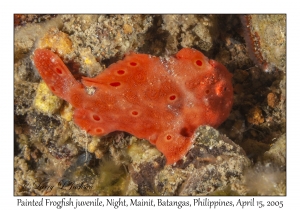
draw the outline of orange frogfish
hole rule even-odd
[[[117,130],[127,132],[139,138],[148,140],[151,144],[156,145],[157,149],[165,155],[168,164],[172,164],[184,157],[192,145],[196,128],[202,125],[219,126],[229,115],[233,102],[232,74],[221,64],[204,56],[200,51],[188,48],[183,48],[174,56],[163,58],[144,54],[130,53],[123,59],[111,65],[105,70],[94,78],[82,77],[81,82],[75,79],[58,55],[47,49],[36,49],[33,58],[34,63],[41,76],[53,93],[59,97],[69,102],[74,108],[73,120],[79,127],[91,135],[103,136]],[[94,92],[88,91],[88,87],[94,87]]]

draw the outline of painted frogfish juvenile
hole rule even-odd
[[[174,57],[162,58],[144,54],[130,53],[123,59],[111,65],[105,70],[94,78],[82,77],[81,81],[76,80],[58,55],[47,49],[36,49],[33,58],[34,63],[41,76],[53,93],[67,101],[75,108],[73,117],[74,123],[91,135],[102,136],[117,130],[127,132],[139,138],[146,139],[165,155],[168,164],[173,164],[182,158],[192,146],[196,128],[202,125],[219,126],[229,115],[233,101],[233,89],[231,81],[232,75],[223,65],[206,57],[200,52],[194,49],[183,48]],[[94,87],[94,92],[87,91],[88,87]]]

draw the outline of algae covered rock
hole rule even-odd
[[[34,101],[34,105],[37,110],[43,113],[48,114],[52,114],[59,110],[60,106],[61,107],[63,100],[53,94],[47,86],[45,82],[41,82],[38,86],[36,96]]]
[[[281,70],[286,72],[286,15],[276,15],[274,14],[264,15],[251,15],[253,31],[257,32],[260,38],[260,45],[262,49],[262,54],[265,60],[271,63]]]
[[[163,156],[157,156],[155,160],[150,160],[153,156],[144,159],[144,161],[133,159],[129,172],[134,182],[136,183],[139,194],[144,195],[207,195],[213,191],[225,188],[228,186],[232,185],[243,176],[243,170],[250,165],[250,160],[245,156],[245,152],[237,145],[225,136],[221,134],[216,130],[208,126],[202,126],[197,129],[195,133],[196,136],[194,145],[183,159],[172,165],[164,165],[165,160]]]
[[[286,134],[281,135],[283,136],[278,137],[280,138],[271,146],[270,150],[264,153],[264,161],[270,163],[277,165],[279,167],[285,168],[286,166]]]

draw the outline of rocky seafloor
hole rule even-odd
[[[259,68],[249,55],[250,48],[245,43],[245,25],[241,24],[240,15],[79,15],[15,15],[14,51],[14,195],[21,195],[286,195],[286,30],[286,15],[251,15],[251,24],[248,26],[256,38],[256,45],[264,60],[275,68],[267,71]],[[184,47],[190,47],[201,51],[208,57],[224,64],[233,75],[234,103],[230,116],[217,130],[207,126],[199,127],[196,132],[196,138],[193,146],[185,157],[174,165],[165,165],[165,157],[147,141],[123,132],[115,132],[103,137],[90,136],[76,126],[72,120],[72,106],[53,95],[42,81],[32,62],[32,53],[37,48],[50,48],[60,55],[76,77],[85,76],[94,77],[111,64],[123,58],[125,54],[131,51],[159,56],[173,55]]]

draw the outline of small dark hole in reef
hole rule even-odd
[[[185,127],[180,130],[180,134],[185,137],[190,137],[192,135],[190,131],[189,132],[188,128]]]
[[[121,84],[120,82],[113,82],[109,84],[112,86],[115,87],[122,85]]]
[[[224,87],[224,91],[228,90],[227,89],[227,87]]]
[[[72,60],[71,60],[66,63],[66,64],[68,68],[76,80],[81,80],[82,76],[86,76],[84,75],[81,73],[80,74],[80,70],[81,66],[79,62],[76,62]]]
[[[123,70],[119,70],[116,72],[120,75],[122,75],[126,72]]]
[[[99,116],[94,114],[93,117],[94,120],[96,121],[100,121],[100,117]]]
[[[58,68],[56,68],[56,72],[59,74],[62,74],[62,70]]]
[[[202,66],[202,61],[201,60],[197,60],[196,63],[198,66]]]
[[[130,62],[131,67],[132,66],[136,66],[138,64],[135,62]]]
[[[210,90],[206,90],[205,93],[208,94],[210,93]]]

